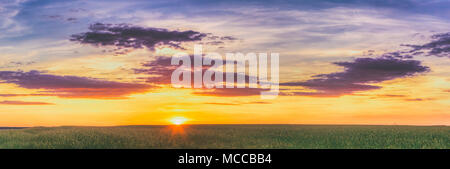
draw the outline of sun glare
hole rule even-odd
[[[170,122],[175,125],[180,125],[185,123],[188,119],[184,117],[175,117],[171,119],[170,118]]]

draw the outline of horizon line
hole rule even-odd
[[[450,127],[450,125],[439,124],[433,125],[425,125],[403,124],[285,124],[281,123],[277,124],[265,124],[243,123],[237,124],[239,123],[233,124],[212,124],[207,123],[203,124],[184,124],[180,125],[170,124],[148,124],[126,125],[103,125],[105,126],[99,125],[98,126],[92,125],[69,125],[47,126],[32,126],[28,127],[20,126],[0,126],[0,130],[5,129],[18,129],[33,128],[37,128],[44,127],[42,128],[71,127],[118,127],[149,126],[200,126],[205,125],[203,126],[212,125],[230,125],[228,126],[237,125],[263,125],[267,126],[274,125],[294,125],[315,126],[408,126],[429,127]]]

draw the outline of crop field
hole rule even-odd
[[[230,148],[238,148],[273,149],[277,148],[286,149],[321,149],[325,148],[348,149],[360,148],[365,149],[378,149],[382,148],[395,149],[425,149],[429,148],[450,149],[450,127],[442,126],[374,126],[352,125],[182,125],[180,126],[129,126],[107,127],[38,127],[18,129],[5,128],[0,130],[0,148],[5,149],[27,148],[36,149],[134,149],[155,149],[191,148],[196,149],[217,148],[221,149]]]

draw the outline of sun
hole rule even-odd
[[[174,117],[170,119],[170,122],[175,125],[180,125],[185,123],[188,119],[184,117]]]

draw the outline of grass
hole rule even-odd
[[[431,126],[427,127],[417,126],[362,126],[340,125],[191,125],[178,127],[174,126],[131,126],[109,127],[40,127],[20,129],[8,129],[0,130],[0,148],[28,148],[51,149],[85,149],[148,148],[246,148],[267,149],[276,148],[301,149],[306,148],[310,149],[333,148],[343,149],[352,148],[375,149],[383,148],[402,149],[421,149],[425,148],[436,149],[450,149],[450,127],[440,126]]]

